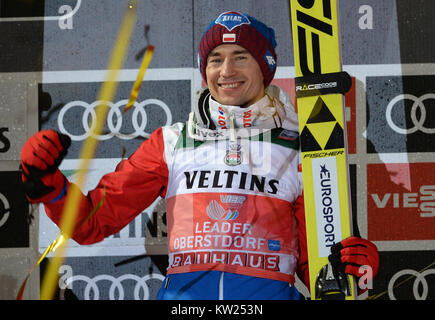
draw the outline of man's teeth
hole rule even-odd
[[[226,84],[221,84],[220,86],[224,88],[235,88],[239,86],[239,83],[228,83]]]

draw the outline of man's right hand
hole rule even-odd
[[[21,159],[22,179],[28,200],[33,203],[38,203],[40,202],[47,203],[62,196],[66,185],[65,178],[58,168],[61,162],[65,156],[71,143],[70,137],[53,130],[42,130],[29,138],[24,145],[21,152]]]

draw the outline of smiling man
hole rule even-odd
[[[231,105],[245,107],[252,105],[264,96],[264,81],[260,67],[254,57],[245,49],[239,45],[231,44],[217,46],[207,57],[206,75],[207,83],[212,97],[217,101],[225,105]]]
[[[303,192],[300,168],[300,156],[297,115],[288,95],[278,87],[271,85],[277,66],[275,34],[273,30],[249,15],[236,12],[224,12],[211,22],[201,38],[199,48],[199,68],[207,87],[198,91],[188,123],[177,123],[157,129],[129,158],[121,161],[115,171],[104,176],[95,188],[86,195],[80,194],[80,211],[72,238],[83,245],[97,242],[121,230],[160,196],[166,200],[168,243],[168,264],[167,275],[158,294],[158,299],[303,299],[294,285],[296,274],[309,287]],[[29,200],[34,203],[43,202],[47,215],[59,225],[66,197],[73,186],[58,168],[70,143],[69,137],[52,130],[40,132],[29,138],[22,150],[23,181]],[[367,265],[371,267],[375,276],[378,265],[377,248],[367,240],[354,237],[340,243],[340,247],[334,254],[334,261],[347,272],[358,276],[358,266]],[[89,214],[97,206],[101,207],[88,219]]]

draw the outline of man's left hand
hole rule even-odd
[[[335,244],[331,247],[331,253],[328,258],[332,266],[345,273],[354,275],[359,278],[365,274],[365,269],[360,268],[363,266],[367,266],[371,268],[373,278],[377,274],[379,266],[379,256],[377,246],[370,241],[359,237],[349,237]]]

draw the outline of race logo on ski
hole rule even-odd
[[[216,24],[219,24],[225,27],[228,31],[232,31],[235,28],[244,24],[251,24],[251,23],[247,16],[238,12],[225,12],[220,15],[215,21]]]

